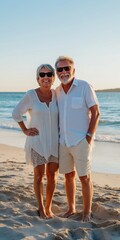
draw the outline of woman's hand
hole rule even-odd
[[[26,129],[23,131],[25,135],[30,136],[34,136],[39,135],[39,131],[35,128],[28,128],[30,129]]]

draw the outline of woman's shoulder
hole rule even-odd
[[[35,89],[31,89],[27,91],[26,94],[26,95],[30,95],[30,96],[35,94]]]
[[[35,93],[33,92],[36,90],[33,89],[28,90],[26,93],[25,92],[24,98],[29,100],[30,102],[33,101]]]
[[[25,93],[28,94],[32,94],[35,90],[34,89],[30,89]]]

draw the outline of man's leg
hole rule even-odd
[[[66,193],[68,204],[68,210],[64,215],[64,217],[68,217],[74,213],[75,213],[76,210],[75,205],[75,195],[76,191],[75,176],[75,171],[73,171],[73,172],[65,174],[65,183]]]
[[[65,185],[66,193],[68,204],[68,210],[64,215],[64,217],[68,217],[74,213],[75,213],[76,210],[75,205],[75,195],[76,191],[75,176],[75,171],[73,157],[70,152],[70,149],[66,146],[64,146],[60,144],[60,148],[59,149],[60,153],[59,164],[59,172],[63,174],[65,174]]]
[[[84,207],[83,208],[83,221],[88,221],[90,220],[91,212],[92,203],[93,191],[93,186],[91,178],[91,174],[88,175],[80,177],[79,178],[81,182],[82,186],[83,203]]]
[[[91,177],[90,171],[91,173],[91,158],[92,146],[89,144],[88,143],[86,139],[83,139],[79,144],[71,148],[71,153],[74,157],[77,172],[82,185],[83,204],[84,205],[83,210],[83,221],[89,221],[90,219],[92,203],[93,189]]]

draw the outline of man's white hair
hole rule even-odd
[[[74,65],[74,62],[72,58],[67,56],[59,56],[56,61],[55,64],[55,68],[57,68],[57,64],[62,61],[67,61],[72,65]]]

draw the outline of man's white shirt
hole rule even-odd
[[[89,108],[95,105],[98,105],[98,101],[95,92],[90,84],[89,85],[86,81],[75,79],[74,80],[67,94],[63,91],[62,85],[56,88],[57,102],[58,100],[59,115],[60,135],[60,143],[69,147],[77,145],[82,139],[84,139],[88,130],[90,119],[90,112]]]

